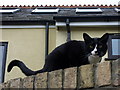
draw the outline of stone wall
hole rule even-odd
[[[92,89],[94,90],[96,88],[106,88],[108,90],[108,88],[113,88],[113,90],[120,90],[120,60],[117,60],[113,61],[106,61],[95,65],[89,64],[90,65],[85,65],[78,67],[69,68],[62,70],[57,70],[55,71],[42,73],[35,75],[23,78],[19,78],[8,81],[2,84],[0,84],[0,90],[4,88],[24,88],[41,89],[46,88],[44,89],[52,88],[50,89],[56,88],[61,89],[65,88],[68,89],[72,88],[70,89]]]

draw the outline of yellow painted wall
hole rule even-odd
[[[100,37],[105,33],[118,33],[118,27],[71,27],[71,32],[72,30],[71,35],[71,39],[74,40],[83,40],[83,33],[87,33],[92,37]],[[66,34],[66,30],[65,32],[66,28],[64,27],[60,27],[59,30],[55,31],[57,32],[56,35],[56,45],[59,45],[66,41],[67,35]]]
[[[41,69],[44,64],[45,48],[45,29],[2,29],[2,38],[0,38],[0,41],[8,41],[8,49],[7,60],[6,67],[7,67],[9,62],[14,59],[19,59],[23,61],[27,66],[33,70],[36,70]],[[85,31],[87,33],[92,37],[100,37],[105,33],[118,33],[118,27],[71,27],[72,33],[72,40],[83,40],[82,35]],[[66,40],[67,35],[65,30],[67,29],[64,27],[60,27],[59,30],[54,29],[50,29],[50,39],[49,52],[50,52],[57,46],[67,41]],[[15,68],[9,73],[6,72],[5,77],[5,81],[10,79],[20,77],[24,77],[24,74],[17,68]],[[106,56],[104,58],[108,56],[106,54]]]
[[[33,70],[37,70],[43,67],[43,66],[45,59],[45,29],[2,29],[1,33],[2,37],[1,36],[0,41],[4,41],[6,42],[7,40],[8,44],[8,50],[7,54],[6,67],[8,66],[9,62],[15,59],[17,59],[23,61],[27,66]],[[24,73],[23,75],[20,69],[19,69],[15,67],[10,73],[5,72],[5,81],[9,79],[20,77],[24,77]],[[50,31],[50,50],[49,48],[50,52],[55,46],[55,30],[53,29],[51,30]],[[52,34],[54,35],[51,35]]]

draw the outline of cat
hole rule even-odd
[[[9,73],[14,66],[18,66],[21,70],[26,76],[35,75],[39,73],[46,72],[55,71],[53,70],[63,69],[71,67],[78,67],[82,65],[90,64],[94,64],[99,63],[104,55],[106,54],[107,50],[107,43],[109,35],[108,33],[104,34],[101,38],[91,38],[87,33],[83,33],[83,35],[84,41],[80,41],[72,40],[61,45],[56,48],[46,57],[44,66],[41,70],[35,71],[33,71],[26,67],[26,65],[22,62],[18,60],[13,60],[8,66],[7,72],[8,71]]]

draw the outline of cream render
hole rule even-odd
[[[0,37],[0,41],[7,42],[8,42],[8,48],[6,64],[6,70],[8,65],[12,60],[17,59],[22,60],[30,69],[35,70],[41,69],[43,67],[45,59],[45,28],[38,29],[34,28],[30,29],[19,29],[15,28],[17,29],[1,29],[0,32],[0,36],[2,32],[2,37]],[[71,39],[74,40],[83,40],[82,35],[84,33],[88,33],[90,36],[95,37],[100,37],[105,33],[118,33],[118,27],[114,27],[112,26],[110,27],[71,27],[72,32],[71,33]],[[50,52],[56,47],[60,45],[65,42],[66,42],[67,35],[66,31],[66,27],[59,27],[59,30],[56,29],[58,28],[50,28],[49,48],[49,52]],[[21,77],[25,77],[25,75],[16,67],[9,73],[5,72],[5,81],[9,80],[10,79]],[[107,53],[106,56],[104,58],[108,57],[107,56]]]
[[[7,61],[6,59],[6,68],[7,70],[7,67],[10,62],[11,61],[15,59],[21,60],[22,61],[30,68],[34,70],[38,70],[38,69],[42,68],[43,65],[45,60],[45,29],[2,29],[2,39],[1,37],[0,41],[7,42],[8,42]],[[5,81],[6,81],[13,78],[20,77],[24,77],[24,76],[18,68],[15,68],[9,73],[8,74],[6,70],[5,76]],[[50,29],[50,40],[53,40],[50,43],[50,49],[54,48],[55,44],[55,33],[54,35],[55,30],[53,28],[51,31]],[[52,32],[53,35],[51,35]]]

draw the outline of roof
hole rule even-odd
[[[0,14],[0,19],[2,22],[2,24],[38,24],[36,25],[41,24],[45,24],[45,22],[50,22],[50,24],[55,24],[55,21],[62,21],[62,22],[66,20],[68,18],[72,20],[70,21],[86,21],[84,20],[88,21],[90,20],[94,21],[98,20],[99,21],[104,20],[102,21],[107,20],[111,20],[115,21],[118,20],[119,14],[119,13],[115,11],[115,7],[97,7],[99,8],[104,12],[100,13],[78,13],[77,15],[76,11],[76,7],[52,7],[55,8],[59,8],[59,12],[58,13],[46,14],[42,14],[36,13],[38,14],[33,14],[32,11],[36,8],[34,7],[24,7],[26,8],[20,7],[16,7],[17,9],[21,9],[20,10],[14,13],[10,14]],[[78,7],[81,8],[98,8],[96,7]],[[39,7],[42,8],[52,8],[50,7]],[[8,8],[12,8],[14,7],[10,7]]]

